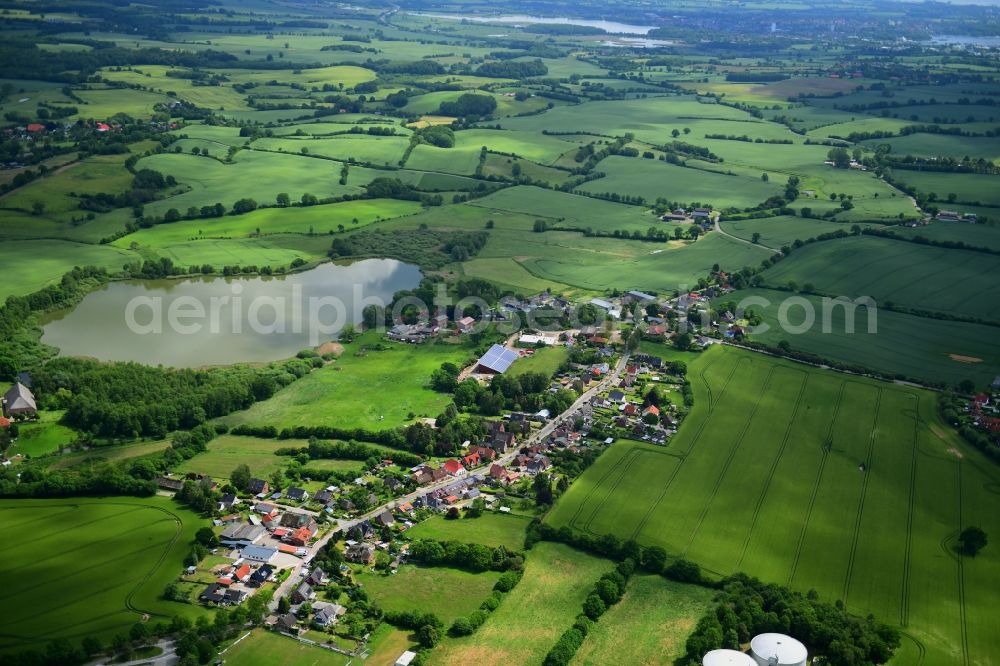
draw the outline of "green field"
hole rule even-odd
[[[996,345],[997,329],[993,326],[926,318],[880,309],[875,316],[875,332],[870,333],[868,317],[864,308],[855,308],[853,329],[844,307],[829,305],[829,316],[820,297],[801,295],[795,298],[806,298],[816,318],[815,324],[802,333],[790,332],[779,325],[779,309],[790,293],[765,289],[738,290],[719,298],[717,302],[733,301],[738,304],[745,299],[766,299],[768,305],[748,301],[745,307],[759,313],[770,330],[750,336],[752,340],[775,346],[784,339],[793,349],[813,353],[827,359],[864,366],[890,376],[897,375],[926,382],[942,382],[954,386],[966,379],[972,379],[978,387],[986,387],[1000,372],[1000,354]],[[790,305],[786,320],[795,327],[805,322],[805,309],[801,305]]]
[[[120,271],[124,264],[135,261],[138,255],[126,249],[112,247],[105,245],[94,245],[58,240],[26,240],[0,242],[0,263],[10,274],[19,276],[16,280],[7,280],[0,282],[0,302],[12,295],[23,296],[39,290],[48,285],[55,283],[75,266],[93,265],[105,268],[112,272]]]
[[[185,220],[140,230],[115,241],[115,245],[124,248],[131,247],[132,243],[169,252],[172,247],[195,241],[201,242],[256,237],[259,229],[261,237],[284,233],[307,234],[326,234],[338,231],[341,225],[347,230],[353,230],[380,220],[413,214],[422,210],[417,202],[383,199],[368,199],[319,206],[259,209],[243,215],[204,219]]]
[[[870,296],[878,302],[890,301],[898,305],[919,310],[1000,321],[1000,295],[991,290],[982,290],[977,286],[983,276],[997,275],[1000,265],[1000,257],[980,252],[947,249],[867,236],[860,236],[810,244],[793,252],[791,256],[761,274],[768,285],[784,285],[792,281],[800,285],[812,284],[818,292],[835,296]]]
[[[453,362],[461,365],[470,360],[471,350],[460,345],[444,343],[416,345],[389,342],[387,350],[360,352],[361,343],[373,343],[378,337],[369,333],[350,345],[336,362],[312,373],[278,392],[269,400],[257,403],[247,410],[226,417],[225,421],[233,425],[243,423],[275,426],[281,428],[299,425],[321,426],[325,425],[347,428],[389,429],[407,422],[411,413],[418,417],[433,417],[440,413],[450,400],[450,396],[435,392],[428,387],[432,372],[445,362]]]
[[[447,638],[431,653],[431,664],[463,666],[473,663],[494,666],[513,664],[528,666],[541,664],[546,654],[561,634],[571,626],[585,598],[598,578],[612,568],[612,563],[580,552],[561,544],[543,542],[536,545],[528,555],[524,576],[515,589],[505,597],[501,605],[472,636],[454,639]]]
[[[937,205],[944,210],[954,207],[945,201],[950,194],[955,194],[957,202],[978,203],[988,206],[1000,206],[1000,177],[996,176],[979,174],[929,172],[922,171],[897,170],[893,172],[894,178],[924,194],[935,194],[939,201]]]
[[[40,411],[37,421],[19,425],[19,436],[14,446],[8,451],[8,455],[22,454],[26,456],[35,457],[59,451],[61,447],[67,446],[78,438],[78,433],[58,422],[63,417],[63,411]]]
[[[570,663],[577,666],[597,666],[617,662],[627,655],[628,663],[637,664],[669,663],[685,655],[685,642],[698,620],[711,606],[713,592],[706,588],[669,581],[660,576],[636,575],[630,579],[622,600],[610,608],[595,625]]]
[[[681,167],[663,162],[648,159],[611,156],[600,162],[596,169],[605,173],[605,177],[590,181],[581,186],[580,190],[592,193],[613,193],[643,197],[646,201],[651,203],[662,197],[670,201],[679,202],[686,206],[696,203],[712,206],[719,209],[731,207],[746,208],[756,206],[772,196],[781,195],[783,188],[776,177],[775,182],[763,182],[759,173],[755,175],[729,175]]]
[[[345,666],[351,662],[350,658],[333,651],[308,645],[263,629],[255,629],[245,638],[231,646],[221,655],[225,662],[237,666]]]
[[[541,373],[550,377],[554,375],[562,364],[569,358],[569,349],[564,346],[552,347],[548,346],[543,348],[535,349],[531,356],[523,357],[511,369],[511,373],[515,376],[529,372]]]
[[[994,612],[1000,580],[1000,553],[986,551],[974,560],[958,559],[952,550],[959,529],[977,523],[988,532],[999,531],[995,467],[963,443],[937,417],[934,394],[914,388],[875,382],[718,346],[688,365],[696,405],[668,449],[634,442],[618,442],[579,478],[545,520],[556,526],[566,525],[595,534],[610,533],[666,548],[671,555],[688,557],[718,576],[741,571],[803,590],[814,588],[826,599],[844,599],[849,610],[902,626],[908,638],[895,664],[917,663],[916,650],[926,651],[926,663],[995,663],[990,647],[1000,626]]]
[[[272,473],[285,467],[291,458],[275,455],[274,451],[280,448],[306,446],[306,442],[299,440],[284,440],[239,436],[226,434],[215,438],[208,443],[206,451],[184,461],[174,469],[181,474],[191,473],[206,474],[218,480],[228,480],[230,474],[238,465],[247,464],[255,477],[269,478]],[[354,467],[360,467],[360,463],[355,463]]]
[[[433,516],[412,527],[407,533],[412,539],[430,539],[444,541],[452,540],[468,543],[478,543],[492,547],[503,546],[513,551],[523,550],[526,530],[530,519],[524,516],[487,512],[476,518],[465,518],[458,520],[447,520],[440,516]]]
[[[355,575],[356,580],[368,594],[383,610],[392,612],[413,611],[434,613],[441,619],[446,628],[458,617],[464,617],[475,611],[491,592],[500,575],[496,572],[471,573],[466,571],[445,567],[427,567],[405,564],[393,575],[362,572]]]
[[[84,451],[64,454],[51,460],[54,461],[48,466],[52,469],[63,469],[79,465],[85,465],[104,462],[117,461],[159,453],[165,450],[172,443],[167,440],[154,440],[130,444],[99,446],[92,447]]]
[[[780,216],[776,217],[740,220],[726,220],[720,223],[722,230],[734,236],[751,241],[754,233],[760,233],[759,244],[766,247],[778,249],[786,245],[790,245],[796,240],[806,240],[822,234],[842,230],[846,232],[850,231],[850,226],[839,222],[789,216]]]
[[[179,574],[195,530],[205,523],[164,497],[128,498],[37,500],[0,500],[0,516],[4,525],[25,536],[1,548],[8,578],[4,592],[5,604],[21,610],[7,617],[4,631],[0,633],[0,651],[36,650],[55,638],[66,638],[78,645],[82,638],[93,635],[107,642],[116,633],[124,633],[146,613],[158,621],[178,614],[197,615],[198,608],[161,600],[160,596],[165,585]]]

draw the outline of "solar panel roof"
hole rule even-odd
[[[483,366],[498,373],[502,373],[506,371],[515,360],[519,357],[517,352],[506,348],[498,344],[494,344],[479,360],[479,365]]]

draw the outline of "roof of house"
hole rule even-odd
[[[453,459],[448,459],[442,466],[443,469],[448,472],[453,474],[465,468],[458,461]]]
[[[504,373],[519,356],[517,352],[513,350],[507,349],[498,344],[494,344],[478,361],[478,365],[485,367],[497,373]]]
[[[25,386],[18,381],[5,393],[4,398],[8,412],[9,413],[13,410],[37,410],[35,399],[31,391]]]
[[[248,559],[267,561],[277,552],[277,548],[259,546],[257,545],[251,545],[243,548],[241,552],[241,556]]]

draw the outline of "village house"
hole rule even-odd
[[[289,487],[285,494],[287,498],[296,501],[300,501],[300,502],[308,500],[310,494],[305,490],[298,487]]]
[[[269,485],[266,480],[253,478],[250,481],[247,488],[248,492],[256,496],[265,495],[269,492]]]
[[[467,473],[466,469],[462,465],[461,463],[454,459],[448,459],[442,466],[446,473],[452,476],[459,477],[464,477]]]
[[[327,627],[336,624],[340,616],[346,613],[346,608],[340,605],[335,603],[318,602],[314,604],[315,614],[313,620],[316,625],[323,627]]]
[[[302,603],[313,600],[317,596],[308,582],[303,582],[292,592],[292,599],[293,603]]]
[[[472,330],[476,322],[476,320],[472,317],[467,316],[458,320],[457,324],[457,328],[460,333],[467,333]]]
[[[10,418],[33,418],[37,417],[37,408],[34,396],[28,387],[18,381],[4,394],[2,401],[3,413]]]
[[[369,565],[373,564],[375,560],[375,546],[367,543],[357,543],[348,546],[345,552],[345,559],[351,562]]]

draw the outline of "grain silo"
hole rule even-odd
[[[703,659],[703,666],[756,666],[756,662],[751,657],[744,653],[729,649],[719,649],[708,652]]]
[[[806,647],[799,641],[786,635],[774,633],[765,633],[754,637],[751,642],[751,654],[756,663],[760,666],[806,666],[808,657]]]

